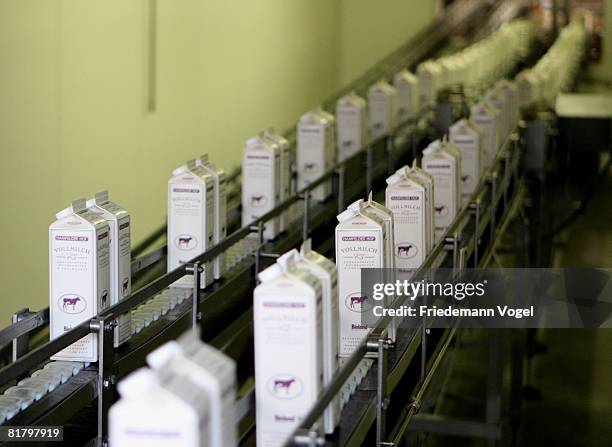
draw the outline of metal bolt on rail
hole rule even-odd
[[[311,447],[316,447],[324,444],[325,441],[319,434],[316,430],[299,430],[297,434],[294,436],[293,441],[294,445],[300,446]]]

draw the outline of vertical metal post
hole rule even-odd
[[[308,239],[309,235],[309,218],[310,196],[311,193],[308,189],[304,194],[303,200],[304,202],[303,225],[303,229],[302,240],[304,241]]]
[[[479,244],[480,240],[479,236],[480,218],[480,210],[481,202],[478,197],[475,203],[475,222],[474,245],[474,267],[477,268],[479,261]]]
[[[486,417],[486,424],[492,428],[498,428],[501,418],[501,387],[503,370],[501,364],[502,361],[501,354],[502,345],[501,340],[501,330],[497,329],[493,329],[489,331],[488,348],[488,367],[487,390]],[[495,441],[490,439],[488,445],[492,446],[495,445]]]
[[[260,221],[256,227],[257,235],[257,242],[256,249],[254,254],[255,258],[255,271],[256,283],[259,284],[258,275],[261,269],[261,251],[263,246],[264,240],[263,232],[264,232],[263,222]]]
[[[29,349],[29,333],[27,332],[13,339],[12,344],[12,361],[15,362],[21,357],[27,353]],[[31,314],[28,308],[24,308],[14,313],[11,317],[11,323],[16,323],[27,317]]]
[[[498,172],[494,171],[491,176],[490,180],[491,184],[491,192],[490,215],[490,240],[493,241],[495,233],[496,215],[496,203],[495,203],[497,192],[497,173]]]
[[[114,400],[114,390],[116,382],[116,378],[113,372],[113,345],[114,329],[117,321],[108,315],[107,317],[96,317],[90,324],[90,328],[91,332],[97,334],[98,364],[98,378],[97,389],[98,393],[97,408],[97,433],[98,445],[103,446],[108,446],[108,412]]]
[[[395,161],[393,157],[394,153],[394,136],[391,134],[387,136],[386,143],[387,166],[387,171],[389,175],[393,174],[394,170]]]
[[[372,191],[372,187],[373,181],[372,182],[373,172],[372,173],[373,166],[373,150],[371,145],[367,145],[366,148],[366,194]]]
[[[337,179],[337,213],[339,214],[344,211],[344,192],[345,184],[344,186],[345,180],[345,165],[339,167],[336,171]]]
[[[387,350],[392,343],[387,339],[385,329],[379,335],[372,334],[367,342],[368,351],[377,353],[377,386],[376,409],[376,445],[381,446],[386,436],[386,413],[389,403],[389,399],[387,395],[386,378],[387,380]]]
[[[199,262],[195,262],[195,263],[188,265],[186,271],[191,273],[193,275],[192,306],[192,329],[197,330],[199,322],[202,320],[202,316],[200,306],[199,293],[201,285],[201,273],[203,272],[203,268],[200,266]]]

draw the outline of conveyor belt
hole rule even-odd
[[[192,300],[187,299],[136,335],[124,346],[107,354],[103,367],[90,366],[10,421],[10,425],[63,425],[76,413],[88,408],[95,417],[95,403],[107,408],[114,398],[113,391],[101,385],[102,379],[111,378],[115,382],[144,363],[144,357],[151,350],[188,329],[192,323]],[[222,349],[238,361],[239,381],[246,384],[243,391],[245,402],[251,402],[252,352],[251,330],[252,320],[250,298],[254,286],[253,257],[246,257],[234,265],[224,278],[198,294],[197,302],[203,315],[201,323],[204,340]],[[398,166],[410,161],[431,131],[420,123],[410,123],[399,127],[394,137],[380,139],[368,147],[371,157],[371,189],[382,190],[384,178]],[[465,15],[445,19],[433,27],[428,28],[427,43],[417,39],[395,56],[395,64],[389,64],[359,81],[366,85],[373,79],[396,70],[400,63],[412,65],[440,45],[451,34],[463,29],[478,19],[485,2],[466,2],[472,4]],[[132,306],[146,301],[182,275],[184,270],[159,277],[160,268],[165,270],[164,247],[134,261],[134,269],[145,285],[129,298],[101,316],[101,324]],[[369,432],[372,421],[372,391],[361,389],[343,414],[343,422],[336,441],[339,445],[358,445]],[[36,367],[53,353],[90,332],[89,322],[62,337],[46,344],[0,371],[0,382],[6,383]],[[478,236],[484,236],[486,231],[494,234],[493,216],[499,215],[505,191],[514,189],[516,178],[504,177],[508,182],[504,188],[498,188],[493,198],[488,197],[491,182],[484,184],[477,201],[478,207],[464,210],[459,220],[477,215]],[[313,204],[308,209],[308,230],[318,250],[329,254],[334,247],[329,229],[335,227],[335,217],[340,206],[334,200],[321,204]],[[405,334],[390,357],[392,390],[402,379],[407,370],[413,366],[414,355],[420,345],[420,334]],[[343,200],[344,204],[364,195],[363,173],[364,153],[344,163],[346,173]],[[262,248],[269,253],[281,253],[297,245],[304,235],[304,230],[295,224],[290,231]],[[462,254],[448,250],[444,244],[439,247],[440,259],[447,262],[449,253],[477,263],[479,244],[472,243],[464,247]],[[241,241],[250,230],[246,229],[222,246],[207,253],[209,257]],[[253,427],[247,420],[253,416],[247,415],[241,423],[241,436],[247,443]],[[480,216],[480,205],[485,209],[487,200],[495,205],[492,213]],[[394,141],[402,143],[393,148],[392,158],[388,152]],[[338,171],[333,171],[327,175],[338,180]],[[233,322],[227,322],[227,315],[237,315]],[[468,228],[463,221],[453,229]],[[443,333],[431,338],[447,339]],[[364,388],[372,380],[369,376],[364,383]],[[90,433],[95,436],[95,420]],[[508,165],[505,159],[499,159],[500,164]],[[106,426],[101,418],[96,425]],[[234,206],[234,223],[238,214]],[[100,337],[103,343],[108,341],[108,337]],[[513,139],[506,144],[515,145]],[[349,421],[359,421],[350,426]]]

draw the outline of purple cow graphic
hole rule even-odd
[[[367,296],[352,296],[350,299],[350,307],[353,308],[355,304],[360,304],[360,305],[366,301],[367,300]]]
[[[411,250],[415,247],[411,244],[406,244],[408,245],[401,245],[397,246],[397,256],[401,257],[404,256],[410,256],[410,254]]]
[[[279,379],[275,379],[273,382],[273,389],[275,393],[279,390],[280,390],[284,389],[286,394],[288,394],[290,389],[291,385],[297,381],[293,378],[288,379],[284,380]]]
[[[68,306],[72,306],[72,311],[75,311],[75,308],[78,302],[81,301],[81,298],[77,296],[73,297],[64,297],[62,300],[62,309],[64,310],[68,310],[67,308]]]
[[[251,201],[251,205],[256,206],[261,205],[265,197],[262,195],[252,195],[250,201]]]
[[[305,170],[308,171],[314,169],[316,165],[315,163],[306,163],[304,166]]]
[[[438,206],[434,206],[436,214],[440,216],[445,216],[448,212],[448,210],[446,206],[445,205],[442,205]]]
[[[184,237],[179,237],[178,240],[178,246],[181,247],[187,248],[189,245],[192,239],[192,237],[186,236]]]
[[[122,290],[123,296],[126,296],[128,291],[129,282],[129,278],[125,278],[122,283]]]

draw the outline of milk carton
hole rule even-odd
[[[73,201],[72,205],[56,214],[57,220],[49,226],[50,338],[52,340],[105,310],[110,304],[110,271],[109,226],[105,219],[100,215],[87,210],[85,199]],[[86,362],[97,362],[97,334],[89,334],[51,357],[52,360],[62,360]]]
[[[121,397],[109,410],[109,444],[114,447],[130,447],[136,445],[145,445],[149,447],[199,447],[206,444],[208,425],[207,400],[201,398],[197,392],[181,389],[190,385],[188,382],[176,383],[171,376],[157,374],[145,368],[141,368],[128,376],[118,384],[118,390]]]
[[[331,381],[338,368],[339,333],[338,326],[339,318],[337,276],[337,269],[335,264],[324,256],[312,250],[310,238],[301,245],[297,266],[307,270],[320,281],[322,290],[323,352],[323,386],[327,386]],[[332,434],[339,421],[340,413],[340,401],[339,397],[333,400],[324,412],[324,433]]]
[[[315,110],[305,114],[300,118],[297,128],[297,165],[298,191],[304,188],[312,182],[318,180],[326,171],[332,167],[335,159],[334,136],[333,129],[334,123],[328,114],[323,115],[320,111]],[[312,198],[317,201],[323,201],[331,195],[331,181],[326,181],[312,191]]]
[[[338,281],[340,316],[340,357],[349,357],[355,349],[367,335],[369,330],[368,326],[362,323],[361,312],[373,307],[373,300],[361,292],[361,268],[384,268],[385,262],[385,232],[384,223],[377,217],[364,213],[360,210],[347,209],[337,217],[339,222],[335,229],[336,249],[336,263],[338,270]]]
[[[321,343],[321,286],[289,265],[286,272],[277,262],[259,274],[260,284],[255,288],[253,308],[254,320],[255,376],[256,416],[257,446],[282,446],[316,401],[320,392],[323,379]]]
[[[191,382],[195,390],[203,395],[209,404],[209,422],[208,437],[203,440],[203,444],[212,447],[232,447],[237,445],[235,404],[236,366],[234,361],[215,349],[201,342],[197,331],[188,331],[176,341],[170,341],[147,356],[147,362],[151,368],[157,371],[165,370],[179,380],[185,380]]]
[[[281,203],[288,199],[291,195],[291,184],[292,180],[291,171],[291,157],[289,141],[281,135],[277,134],[272,129],[268,129],[263,132],[263,136],[269,139],[277,144],[279,148],[279,164],[280,168],[279,175],[279,203]],[[288,209],[279,215],[279,231],[283,232],[288,228],[291,214]]]
[[[394,253],[396,267],[401,270],[418,268],[426,258],[428,241],[427,232],[427,205],[426,186],[416,178],[409,175],[409,170],[405,169],[391,176],[386,180],[388,185],[385,192],[385,205],[393,213],[395,233],[394,237],[395,241]]]
[[[336,107],[336,131],[338,142],[338,161],[346,160],[361,150],[367,142],[366,109],[366,101],[355,93],[351,93],[337,100]]]
[[[520,115],[519,100],[518,95],[518,91],[517,87],[515,83],[507,79],[503,79],[496,84],[496,88],[503,92],[510,107],[510,118],[509,131],[512,131],[517,126]]]
[[[418,110],[418,100],[419,102],[418,92],[417,77],[405,69],[397,73],[394,77],[393,82],[397,95],[396,99],[397,119],[398,123],[402,123],[412,118],[416,117]]]
[[[424,107],[434,105],[437,99],[437,92],[440,87],[442,74],[442,70],[436,62],[430,60],[422,63],[418,66],[416,72],[418,80],[419,96],[419,107]]]
[[[460,162],[455,153],[452,153],[444,148],[442,143],[438,140],[431,144],[423,152],[422,166],[434,179],[435,226],[436,240],[440,240],[444,233],[452,223],[458,211],[460,204],[460,173],[461,171]]]
[[[368,106],[369,114],[370,136],[372,140],[376,139],[389,134],[395,129],[396,123],[396,89],[385,81],[379,81],[370,87],[368,91]]]
[[[385,232],[385,238],[384,242],[385,248],[385,257],[384,262],[385,274],[384,281],[388,283],[395,283],[396,276],[395,271],[396,266],[394,253],[395,245],[395,234],[393,213],[386,207],[376,202],[372,198],[371,191],[366,201],[360,199],[348,206],[348,209],[362,212],[369,216],[373,216],[381,220],[384,226]],[[394,318],[388,328],[389,338],[394,342],[396,338],[396,329],[397,323]],[[393,303],[393,297],[388,297],[385,303],[387,307]]]
[[[487,102],[498,112],[499,118],[499,145],[501,145],[505,140],[511,128],[511,116],[512,110],[504,91],[500,89],[491,89],[486,95]]]
[[[195,162],[200,166],[212,177],[213,181],[214,220],[213,229],[213,246],[218,244],[227,236],[227,193],[226,176],[225,171],[208,160],[208,155],[204,154]],[[213,261],[213,275],[215,279],[221,278],[224,272],[225,265],[224,260],[224,254],[220,253]]]
[[[280,153],[278,144],[261,136],[256,136],[246,142],[243,153],[242,174],[242,226],[248,225],[255,220],[269,212],[280,203]],[[265,223],[264,237],[269,240],[276,238],[279,232],[280,221],[278,216]]]
[[[480,181],[480,174],[482,170],[482,157],[481,136],[479,131],[466,119],[462,119],[454,124],[449,128],[449,141],[458,148],[461,154],[461,192],[462,196],[461,201],[463,205],[467,204],[475,191]]]
[[[212,246],[214,238],[214,182],[212,176],[201,167],[197,166],[195,160],[190,160],[187,164],[174,170],[172,176],[168,182],[168,262],[167,269],[171,271],[201,254]],[[206,263],[201,274],[201,288],[205,287],[213,281],[212,263]],[[177,281],[175,285],[183,287],[190,287],[194,284],[191,275],[187,275]]]
[[[130,214],[123,208],[109,200],[108,191],[103,191],[96,194],[94,198],[86,202],[88,209],[104,218],[109,225],[110,271],[110,286],[109,291],[110,305],[116,304],[121,300],[129,296],[131,292],[131,229]],[[114,329],[114,346],[117,347],[129,339],[131,335],[131,313],[129,312],[117,318],[117,325]]]
[[[493,166],[499,146],[499,113],[486,102],[480,102],[471,108],[470,120],[478,126],[482,134],[482,154],[483,158],[482,163],[484,170],[487,171]]]
[[[434,181],[432,176],[424,170],[416,165],[416,158],[410,168],[406,166],[401,168],[396,172],[401,175],[405,175],[416,180],[425,187],[425,214],[426,236],[426,247],[424,255],[426,257],[429,252],[433,249],[435,242],[435,233],[434,200]]]

